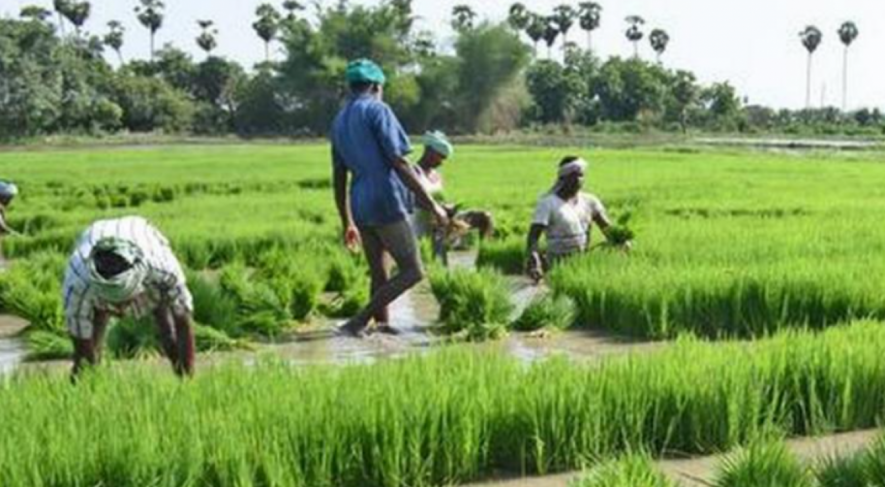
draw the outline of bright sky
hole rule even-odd
[[[670,33],[671,43],[663,60],[667,66],[693,70],[703,82],[728,80],[753,102],[778,107],[802,108],[805,102],[806,54],[797,34],[808,24],[817,25],[824,33],[823,42],[815,55],[813,70],[813,104],[841,105],[843,48],[835,31],[844,20],[853,20],[858,24],[860,35],[851,49],[849,57],[849,107],[868,106],[885,107],[885,67],[878,46],[885,46],[885,2],[873,0],[598,0],[603,6],[602,27],[594,33],[593,45],[600,55],[632,55],[632,48],[623,35],[626,15],[637,14],[647,19],[646,32],[659,26]],[[170,41],[202,58],[194,40],[199,31],[195,20],[206,18],[215,20],[220,32],[218,53],[248,65],[263,59],[263,45],[251,29],[255,8],[263,0],[167,0],[166,24],[158,33],[157,46]],[[86,25],[89,32],[104,33],[107,20],[120,19],[127,28],[125,58],[148,57],[148,32],[136,22],[133,10],[137,0],[93,0],[93,15]],[[493,20],[505,19],[511,0],[414,0],[415,11],[420,17],[419,27],[432,30],[445,41],[452,37],[448,24],[452,6],[461,3],[471,5],[480,15]],[[0,15],[16,16],[23,5],[36,4],[51,8],[52,0],[0,0]],[[522,0],[531,9],[545,14],[565,0]],[[587,41],[584,33],[575,26],[568,37],[582,44]],[[645,38],[640,54],[648,60],[654,56]],[[379,0],[357,0],[357,3],[375,3]],[[327,5],[338,0],[320,0]]]

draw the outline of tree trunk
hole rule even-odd
[[[58,13],[59,23],[59,30],[62,37],[64,37],[65,33],[64,22],[64,18],[61,12]]]
[[[150,59],[152,63],[154,61],[155,51],[155,35],[153,31],[152,30],[150,37]]]
[[[121,50],[117,49],[116,52],[118,56],[118,60],[120,64],[120,68],[121,67],[124,65],[124,61],[123,57],[121,53]]]
[[[808,55],[807,66],[807,73],[806,96],[806,109],[811,109],[811,87],[812,65],[812,54],[810,51]]]
[[[533,56],[536,60],[537,59],[538,53],[538,42],[536,41],[534,41],[533,46]]]
[[[842,109],[843,113],[847,112],[848,81],[848,45],[845,45],[844,49],[843,58],[843,86]]]
[[[634,57],[635,59],[639,59],[638,45],[638,41],[633,41],[634,47]]]
[[[265,41],[265,59],[266,63],[269,63],[269,41]]]
[[[592,53],[592,30],[587,30],[587,49],[588,53]]]

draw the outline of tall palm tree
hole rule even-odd
[[[113,49],[117,54],[120,65],[122,66],[124,62],[121,52],[122,47],[124,43],[124,33],[125,29],[119,21],[113,20],[107,24],[110,29],[110,31],[103,36],[102,42]]]
[[[518,32],[521,32],[525,30],[531,20],[531,14],[523,3],[517,2],[512,4],[508,13],[508,23],[512,28]]]
[[[547,46],[548,54],[548,59],[552,59],[552,47],[560,33],[557,20],[552,16],[544,17],[545,26],[543,34],[543,38]]]
[[[626,18],[626,21],[630,26],[625,33],[628,40],[634,44],[634,57],[639,58],[639,50],[638,52],[639,42],[643,39],[644,35],[641,27],[646,22],[641,16],[631,15]]]
[[[69,12],[72,4],[71,0],[53,0],[53,7],[56,12],[58,16],[59,26],[59,31],[63,37],[65,33],[64,24],[64,19],[67,18]]]
[[[281,18],[280,13],[270,4],[265,3],[258,6],[256,10],[256,14],[258,18],[252,25],[252,26],[259,38],[263,40],[265,47],[265,55],[266,61],[269,61],[269,46],[271,41],[275,39],[279,30]],[[290,13],[295,11],[292,9]],[[292,14],[294,19],[294,12]]]
[[[211,51],[217,46],[217,42],[216,37],[219,31],[213,27],[215,22],[211,20],[198,20],[197,23],[201,30],[200,35],[196,38],[196,42],[199,47],[206,52],[207,58],[211,55]]]
[[[469,5],[460,4],[453,7],[452,14],[452,26],[457,32],[461,32],[472,29],[477,15],[473,9]]]
[[[803,45],[808,52],[807,71],[806,102],[806,108],[810,108],[811,104],[811,90],[812,68],[812,59],[814,53],[821,43],[823,34],[816,26],[810,25],[800,32],[799,36]]]
[[[568,41],[567,36],[568,32],[574,24],[577,17],[577,11],[571,6],[567,4],[562,4],[554,7],[552,18],[558,31],[561,35],[563,40],[563,48]]]
[[[525,29],[526,33],[533,43],[533,55],[537,58],[537,53],[538,43],[544,38],[544,34],[547,28],[547,22],[544,16],[534,13],[530,13],[528,22]]]
[[[656,53],[658,63],[661,63],[661,57],[666,50],[670,40],[670,37],[665,30],[657,28],[650,33],[649,38],[651,46]]]
[[[859,34],[858,28],[854,22],[848,21],[842,24],[838,31],[839,38],[844,45],[843,62],[843,100],[842,107],[843,111],[847,111],[848,78],[848,56],[849,48]]]
[[[138,19],[141,24],[150,31],[150,53],[151,59],[153,62],[155,51],[155,37],[156,33],[162,26],[164,18],[163,10],[165,6],[163,2],[159,0],[139,0],[142,6],[137,6],[135,10]]]
[[[296,12],[304,10],[305,6],[301,3],[295,0],[287,0],[282,3],[283,9],[287,11],[287,20],[293,20],[296,16]]]
[[[580,3],[578,12],[580,28],[587,32],[587,48],[588,52],[592,51],[592,32],[598,28],[599,28],[601,21],[601,13],[602,9],[601,5],[595,2],[590,1]]]
[[[82,27],[89,18],[91,11],[91,5],[88,1],[69,3],[70,7],[67,11],[66,17],[75,27],[76,36],[79,38]]]
[[[19,14],[20,18],[39,22],[43,22],[52,16],[52,12],[40,6],[32,5],[27,5],[21,9]]]

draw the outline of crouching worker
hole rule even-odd
[[[7,224],[7,211],[12,201],[18,195],[18,189],[15,184],[7,181],[0,181],[0,234],[5,235],[17,233]]]
[[[192,297],[186,285],[184,274],[165,237],[144,219],[138,216],[96,221],[81,234],[68,264],[63,285],[63,294],[66,325],[73,340],[75,351],[72,375],[76,377],[85,366],[97,364],[100,359],[106,329],[110,318],[127,315],[137,317],[152,315],[158,331],[163,350],[179,376],[193,374],[195,356],[194,337],[191,323]]]
[[[560,162],[557,181],[548,193],[544,194],[537,204],[527,242],[528,261],[526,266],[528,275],[537,282],[541,279],[550,266],[567,257],[588,251],[590,247],[590,231],[594,222],[607,235],[611,224],[603,204],[596,196],[582,191],[587,165],[586,161],[575,156],[568,156]],[[541,236],[546,233],[547,242],[547,256],[542,256],[538,246]],[[623,246],[628,249],[631,243],[627,242]]]

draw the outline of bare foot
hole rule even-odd
[[[337,333],[344,336],[348,336],[356,338],[363,338],[365,335],[367,324],[364,322],[354,318],[345,323],[337,328]]]
[[[379,333],[391,335],[395,336],[401,334],[400,330],[397,329],[386,323],[378,323],[375,328],[374,331]]]

